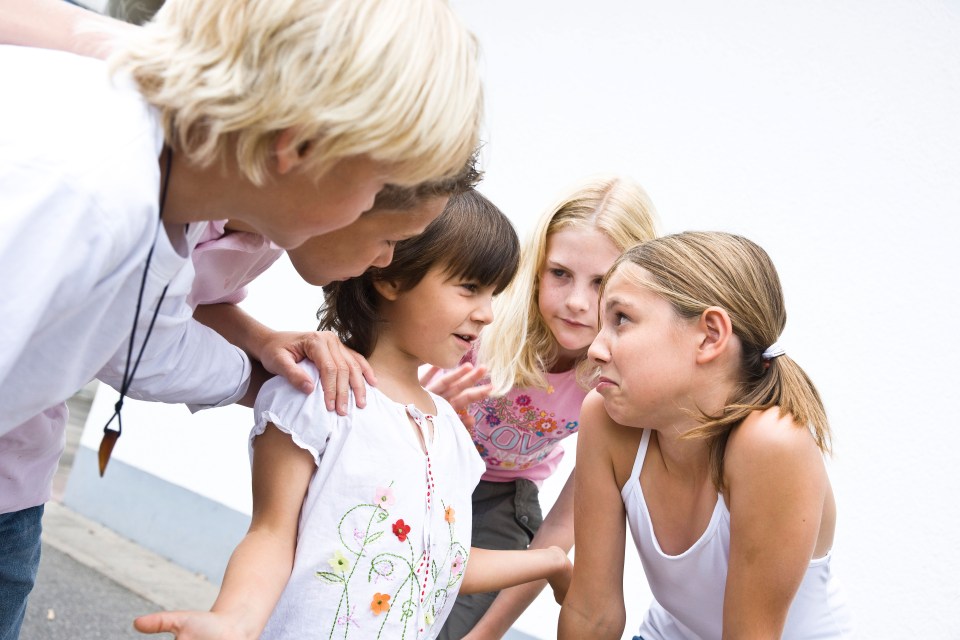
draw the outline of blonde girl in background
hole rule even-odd
[[[597,368],[597,385],[584,401],[576,483],[576,562],[573,581],[560,615],[560,639],[619,639],[624,628],[623,568],[626,520],[629,526],[654,598],[637,636],[640,640],[747,638],[829,639],[852,637],[850,616],[830,566],[837,511],[822,455],[829,450],[830,432],[822,400],[809,378],[778,342],[787,320],[779,278],[769,256],[751,240],[724,233],[686,233],[664,237],[633,248],[617,261],[604,283],[601,305],[602,327],[588,354]]]
[[[578,431],[580,407],[586,392],[578,382],[577,372],[597,331],[597,303],[602,277],[624,249],[655,236],[655,209],[645,190],[625,177],[607,176],[590,178],[574,186],[543,214],[523,249],[518,275],[496,302],[495,321],[484,330],[475,361],[437,379],[429,388],[454,401],[487,467],[473,497],[473,546],[506,550],[556,546],[568,551],[573,543],[573,474],[545,520],[537,497],[540,484],[554,473],[563,454],[562,440]],[[501,637],[544,587],[545,580],[505,590],[459,597],[440,638]],[[475,386],[489,370],[488,383]]]

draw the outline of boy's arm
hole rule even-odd
[[[500,590],[520,584],[545,578],[556,584],[560,590],[564,589],[570,569],[570,562],[563,550],[558,547],[533,550],[491,550],[472,547],[459,593],[466,595]]]
[[[250,528],[231,556],[219,595],[210,612],[182,611],[156,613],[136,618],[134,626],[143,633],[172,633],[179,637],[200,640],[209,638],[245,640],[258,638],[277,602],[290,576],[296,546],[299,514],[315,464],[310,453],[294,444],[292,439],[271,424],[254,442],[253,473],[253,510]]]
[[[60,0],[0,0],[0,43],[60,50],[97,58],[105,58],[112,50],[114,41],[133,31],[136,27]]]
[[[490,607],[464,640],[478,640],[482,638],[501,638],[538,595],[547,584],[546,580],[538,580],[507,589],[500,592]],[[528,549],[539,549],[551,547],[558,547],[566,553],[574,546],[574,495],[575,471],[572,471],[555,504],[551,509],[531,543]],[[554,597],[561,603],[564,595],[555,591]]]
[[[222,304],[199,305],[194,312],[194,318],[217,332],[232,344],[242,349],[252,358],[258,361],[267,372],[284,377],[295,387],[307,394],[314,389],[314,381],[296,364],[305,359],[311,360],[320,372],[320,383],[328,411],[336,409],[342,416],[346,414],[349,391],[353,390],[358,408],[365,406],[366,379],[373,386],[377,381],[367,360],[341,343],[333,332],[283,332],[273,331],[233,304]],[[253,376],[246,395],[238,402],[247,406],[252,406],[264,377]]]
[[[602,399],[596,392],[590,392],[583,404],[577,450],[577,470],[575,481],[575,565],[570,589],[561,609],[557,638],[565,640],[620,638],[625,624],[625,612],[623,596],[623,569],[625,538],[625,512],[611,453],[616,447],[623,446],[621,431],[627,428],[616,424],[607,416]]]

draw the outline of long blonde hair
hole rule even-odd
[[[110,61],[113,69],[130,74],[147,101],[159,110],[167,141],[203,167],[233,152],[242,173],[255,184],[263,184],[273,144],[281,131],[294,131],[293,147],[303,150],[307,170],[319,178],[338,160],[363,154],[390,167],[391,182],[406,186],[447,176],[461,169],[477,145],[482,112],[477,43],[443,0],[235,0],[227,4],[197,0],[169,0],[138,34],[126,40]]]
[[[780,337],[786,323],[786,311],[779,277],[767,253],[752,241],[737,235],[718,232],[688,232],[663,237],[632,248],[622,255],[608,273],[606,280],[623,264],[632,264],[645,270],[643,277],[624,270],[623,276],[663,297],[682,318],[698,318],[708,307],[717,306],[726,310],[741,344],[741,380],[719,414],[699,416],[702,424],[682,437],[706,440],[710,449],[713,481],[719,491],[723,489],[723,461],[727,441],[732,430],[752,412],[778,406],[782,415],[790,415],[799,424],[809,427],[821,452],[830,451],[830,429],[822,401],[813,383],[800,366],[787,355],[765,360],[761,354]]]
[[[644,189],[634,181],[621,176],[600,176],[587,179],[573,187],[541,215],[536,227],[523,246],[519,271],[511,284],[495,302],[495,320],[483,333],[477,359],[488,366],[495,394],[501,394],[516,386],[546,389],[547,385],[545,374],[558,358],[558,344],[538,311],[539,274],[545,259],[547,240],[550,235],[564,229],[595,229],[608,237],[620,251],[656,236],[656,212],[652,202]]]

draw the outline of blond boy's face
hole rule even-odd
[[[394,247],[397,242],[420,234],[443,211],[449,197],[442,196],[426,199],[411,209],[398,210],[380,209],[366,212],[350,225],[338,230],[312,238],[298,247],[287,252],[293,265],[304,280],[310,284],[319,286],[361,275],[370,267],[385,267],[392,260]]]
[[[245,189],[240,206],[249,213],[244,221],[256,231],[265,236],[284,249],[293,249],[311,238],[340,229],[354,222],[366,211],[372,207],[376,196],[389,179],[389,167],[363,156],[354,156],[337,161],[319,180],[301,165],[282,171],[271,170],[267,185]]]

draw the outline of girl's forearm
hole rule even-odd
[[[486,638],[498,638],[503,636],[548,584],[546,580],[537,580],[501,591],[487,611],[475,626],[469,637]],[[574,544],[574,523],[573,502],[575,471],[572,471],[561,492],[530,545],[530,549],[557,547],[568,553]]]
[[[573,595],[565,601],[560,614],[558,624],[558,640],[580,640],[587,637],[593,640],[619,640],[623,631],[626,621],[625,611],[621,605],[618,610],[611,606],[606,606],[602,603],[593,603],[597,606],[585,606]]]
[[[226,570],[220,592],[211,610],[230,617],[247,638],[255,639],[259,637],[279,599],[291,574],[295,547],[293,541],[280,539],[274,532],[263,530],[251,530],[237,547],[231,557]]]
[[[462,584],[459,592],[464,595],[501,590],[517,585],[533,581],[552,577],[564,571],[569,562],[564,552],[555,546],[547,549],[508,551],[480,549],[473,547],[471,551]]]

